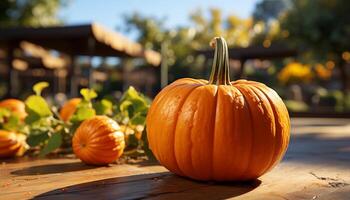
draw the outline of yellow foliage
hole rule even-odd
[[[278,80],[282,83],[285,84],[291,81],[298,81],[307,82],[311,81],[314,75],[310,67],[311,66],[300,64],[302,63],[295,62],[293,62],[288,64],[279,72],[278,76]]]

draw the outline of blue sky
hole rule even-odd
[[[71,0],[66,8],[63,9],[60,14],[67,24],[80,24],[84,23],[97,22],[112,29],[122,25],[122,15],[128,13],[132,13],[136,11],[146,16],[153,16],[161,18],[166,18],[165,25],[168,27],[174,27],[182,25],[189,25],[189,21],[188,17],[190,13],[200,8],[204,11],[211,7],[220,8],[223,12],[224,16],[230,14],[234,14],[241,17],[248,17],[252,12],[255,5],[259,0],[181,0],[175,0],[171,1],[163,0],[117,0]]]

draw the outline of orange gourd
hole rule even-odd
[[[69,121],[72,116],[75,112],[79,103],[81,102],[81,99],[79,98],[75,98],[71,99],[63,105],[63,106],[60,111],[60,116],[63,121]]]
[[[27,145],[25,141],[26,140],[26,136],[22,134],[18,134],[13,132],[2,130],[0,130],[0,158],[4,158],[8,157],[19,156],[23,155],[27,148]]]
[[[24,119],[27,115],[26,111],[25,110],[25,105],[22,101],[15,99],[7,99],[0,102],[0,107],[6,108],[8,109],[17,115],[20,119],[20,120],[24,120]]]
[[[215,38],[213,42],[215,49],[213,68],[209,81],[186,78],[177,80],[163,89],[156,97],[151,106],[147,118],[147,132],[150,148],[159,162],[171,171],[179,175],[199,180],[234,181],[255,179],[267,172],[281,160],[288,146],[290,134],[290,121],[288,112],[282,100],[274,90],[259,82],[240,80],[230,82],[229,75],[229,62],[227,44],[223,38]]]
[[[100,165],[105,165],[113,162],[121,156],[125,147],[124,134],[120,130],[119,124],[113,120],[105,116],[96,116],[92,118],[85,120],[78,128],[75,133],[73,137],[72,146],[73,144],[73,150],[77,157],[87,164]]]

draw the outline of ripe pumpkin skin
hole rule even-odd
[[[0,130],[0,158],[4,158],[8,157],[19,156],[23,155],[27,148],[27,144],[25,142],[26,137],[22,134],[18,134],[13,132],[2,130]]]
[[[16,99],[6,99],[0,102],[0,107],[6,108],[15,113],[21,119],[19,120],[24,120],[24,119],[27,115],[26,111],[25,110],[25,106],[24,102],[21,101]]]
[[[76,110],[76,109],[78,105],[81,101],[81,99],[79,98],[73,98],[71,99],[63,105],[60,111],[60,116],[63,121],[67,122],[72,116]]]
[[[72,142],[73,150],[77,157],[81,159],[84,163],[95,165],[105,165],[113,162],[119,158],[122,154],[125,147],[124,134],[120,130],[119,124],[113,120],[105,116],[96,116],[92,118],[87,120],[86,120],[79,126],[74,135]]]
[[[287,149],[289,138],[290,122],[288,112],[284,104],[276,92],[262,83],[251,81],[239,80],[222,84],[214,84],[204,80],[185,78],[176,81],[166,87],[157,95],[150,108],[147,118],[147,132],[150,148],[159,162],[171,171],[179,175],[199,180],[232,181],[249,180],[257,178],[269,170],[281,160]]]

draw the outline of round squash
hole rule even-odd
[[[24,119],[27,115],[26,111],[25,110],[25,105],[22,101],[15,99],[7,99],[0,102],[0,107],[6,108],[8,109],[17,115],[20,119],[20,120],[24,120]]]
[[[0,158],[4,158],[8,157],[19,156],[23,155],[26,150],[27,150],[27,146],[28,146],[25,141],[26,140],[26,136],[22,134],[18,134],[13,132],[2,130],[0,130]]]
[[[119,158],[122,154],[125,147],[124,134],[120,130],[119,124],[113,120],[105,116],[96,116],[92,118],[84,121],[78,128],[74,134],[72,143],[74,154],[84,162],[88,164],[97,165],[105,165],[113,162]]]
[[[79,103],[81,102],[81,99],[79,98],[74,98],[72,99],[71,99],[63,105],[63,106],[60,111],[60,116],[62,120],[66,122],[69,121],[72,116],[75,112]]]
[[[215,47],[214,61],[210,81],[185,78],[177,80],[163,89],[154,99],[147,116],[147,134],[150,147],[158,161],[168,169],[176,174],[198,180],[231,181],[250,180],[255,179],[267,172],[281,160],[288,147],[290,132],[290,121],[288,112],[283,102],[276,92],[262,83],[244,80],[230,81],[229,76],[229,62],[227,44],[223,38],[215,38],[212,43]]]

